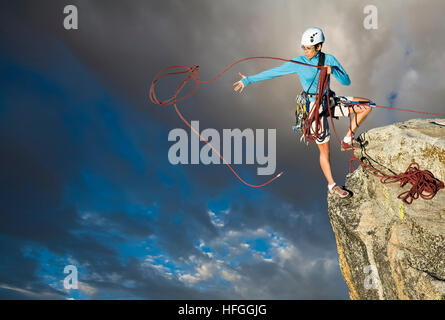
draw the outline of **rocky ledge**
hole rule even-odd
[[[353,197],[345,200],[328,194],[328,208],[331,224],[335,234],[341,271],[348,286],[350,299],[445,299],[445,189],[441,189],[432,200],[416,199],[409,206],[396,197],[402,192],[410,189],[410,183],[401,188],[399,183],[382,184],[380,179],[367,173],[360,167],[346,177],[345,187],[353,192]],[[429,170],[438,179],[445,182],[445,119],[416,119],[370,130],[359,136],[364,143],[361,149],[355,151],[354,155],[388,174],[397,174],[405,171],[413,160],[417,162],[422,170]]]

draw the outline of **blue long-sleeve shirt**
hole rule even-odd
[[[307,92],[316,73],[317,75],[310,88],[309,93],[315,94],[316,92],[319,74],[318,68],[311,67],[298,64],[291,62],[286,62],[282,65],[242,79],[243,84],[246,86],[252,83],[275,78],[278,77],[289,74],[296,74],[299,76],[302,87]],[[347,73],[346,72],[334,56],[325,53],[325,65],[331,65],[332,75],[342,84],[348,86],[351,82]],[[296,57],[290,60],[318,66],[319,54],[309,60],[305,55]]]

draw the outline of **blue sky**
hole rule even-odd
[[[188,120],[199,120],[201,128],[256,128],[277,130],[277,173],[284,169],[285,175],[263,189],[250,188],[240,183],[224,165],[171,165],[168,160],[168,132],[175,128],[187,129],[171,108],[153,105],[148,98],[148,88],[156,73],[170,65],[201,65],[201,79],[209,79],[239,58],[257,55],[296,57],[294,45],[289,43],[298,33],[277,38],[277,25],[285,29],[289,24],[308,23],[317,17],[308,17],[296,21],[289,12],[297,9],[290,1],[264,2],[262,7],[250,7],[247,1],[234,4],[230,1],[217,5],[209,1],[172,1],[156,2],[136,1],[125,6],[118,2],[94,1],[73,1],[80,10],[79,30],[67,31],[62,28],[63,3],[46,0],[37,5],[31,1],[1,3],[0,64],[1,75],[0,109],[2,160],[0,253],[4,261],[0,268],[0,298],[41,299],[348,299],[348,291],[340,272],[334,235],[328,219],[325,181],[319,169],[317,149],[297,143],[291,129],[297,79],[278,79],[263,85],[251,85],[244,95],[233,94],[232,83],[238,79],[237,71],[253,74],[272,66],[265,62],[247,64],[206,86],[202,85],[196,95],[180,103],[179,108]],[[383,23],[381,38],[369,36],[369,41],[358,47],[370,76],[365,79],[357,66],[357,55],[339,45],[330,48],[350,72],[353,86],[334,88],[348,96],[351,89],[359,96],[373,97],[382,104],[405,103],[414,82],[426,73],[418,60],[417,49],[425,47],[421,39],[399,30]],[[405,53],[397,72],[376,67],[391,57],[371,49],[388,44],[389,39],[396,39],[393,50]],[[334,144],[332,153],[334,176],[341,185],[348,168],[347,158]],[[67,290],[63,287],[64,269],[69,264],[78,268],[79,288]],[[271,177],[256,176],[256,164],[235,166],[241,176],[251,183],[261,183]],[[395,113],[378,113],[362,129],[390,123],[405,117]],[[329,36],[339,39],[339,30],[358,39],[364,39],[364,33],[323,25]],[[434,103],[443,90],[428,82],[420,87]],[[165,81],[159,95],[169,96],[175,83]],[[361,9],[342,2],[340,15]],[[187,20],[183,17],[199,11],[208,13]],[[263,17],[263,28],[255,22],[258,16]],[[279,14],[283,8],[289,9],[286,16]],[[267,44],[261,27],[268,31]],[[347,123],[339,123],[338,127],[344,131]],[[413,105],[421,102],[412,96]]]

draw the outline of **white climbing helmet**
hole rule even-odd
[[[320,28],[315,27],[311,27],[306,30],[303,34],[301,40],[301,46],[304,46],[315,45],[319,43],[323,43],[325,40],[323,32]]]

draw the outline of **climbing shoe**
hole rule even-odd
[[[353,139],[352,142],[352,144],[341,141],[341,151],[352,150],[352,149],[356,149],[360,148],[360,144],[357,140]]]
[[[329,190],[329,194],[332,194],[344,199],[348,199],[348,198],[352,197],[352,193],[337,185],[336,185],[332,188],[332,192],[331,190]]]

